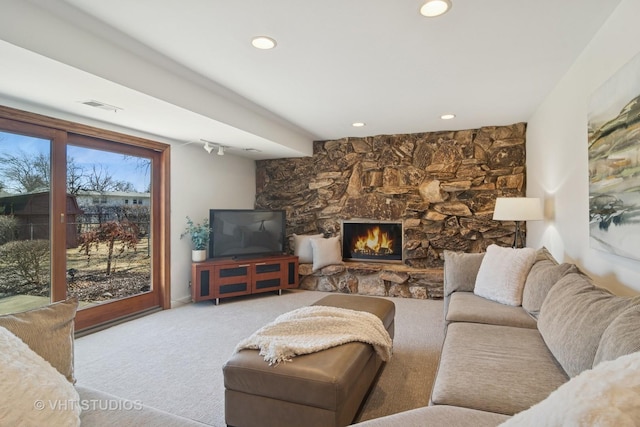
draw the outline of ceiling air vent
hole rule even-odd
[[[108,104],[99,101],[93,100],[88,100],[86,101],[81,101],[82,104],[92,107],[103,109],[109,111],[118,112],[119,110],[123,110],[122,108]]]

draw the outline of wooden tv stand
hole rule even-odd
[[[191,288],[193,301],[213,300],[217,306],[220,298],[274,291],[281,293],[282,289],[298,288],[298,256],[282,255],[280,256],[267,256],[259,258],[218,259],[192,263],[192,275]]]

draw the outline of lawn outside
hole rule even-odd
[[[139,240],[135,250],[126,248],[121,254],[114,250],[111,261],[111,275],[106,275],[108,246],[102,242],[97,249],[93,245],[89,258],[81,248],[67,248],[67,293],[68,297],[77,296],[81,303],[81,307],[128,297],[151,290],[151,262],[149,240],[146,236]],[[18,272],[15,266],[0,260],[0,314],[19,311],[49,304],[50,261],[48,256],[41,268],[45,271],[38,283],[26,281]],[[116,241],[114,246],[118,248],[120,242]]]

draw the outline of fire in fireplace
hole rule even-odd
[[[342,249],[343,259],[347,261],[354,261],[358,260],[380,262],[402,262],[402,222],[396,222],[350,221],[343,221],[342,226]]]

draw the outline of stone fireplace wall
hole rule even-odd
[[[525,122],[507,126],[492,126],[469,130],[364,137],[315,142],[313,157],[256,161],[256,208],[287,210],[287,235],[323,232],[327,235],[339,235],[341,219],[401,220],[404,224],[403,260],[406,266],[418,269],[443,268],[443,250],[481,252],[493,242],[508,247],[513,240],[514,224],[492,221],[495,198],[503,196],[525,196]]]

